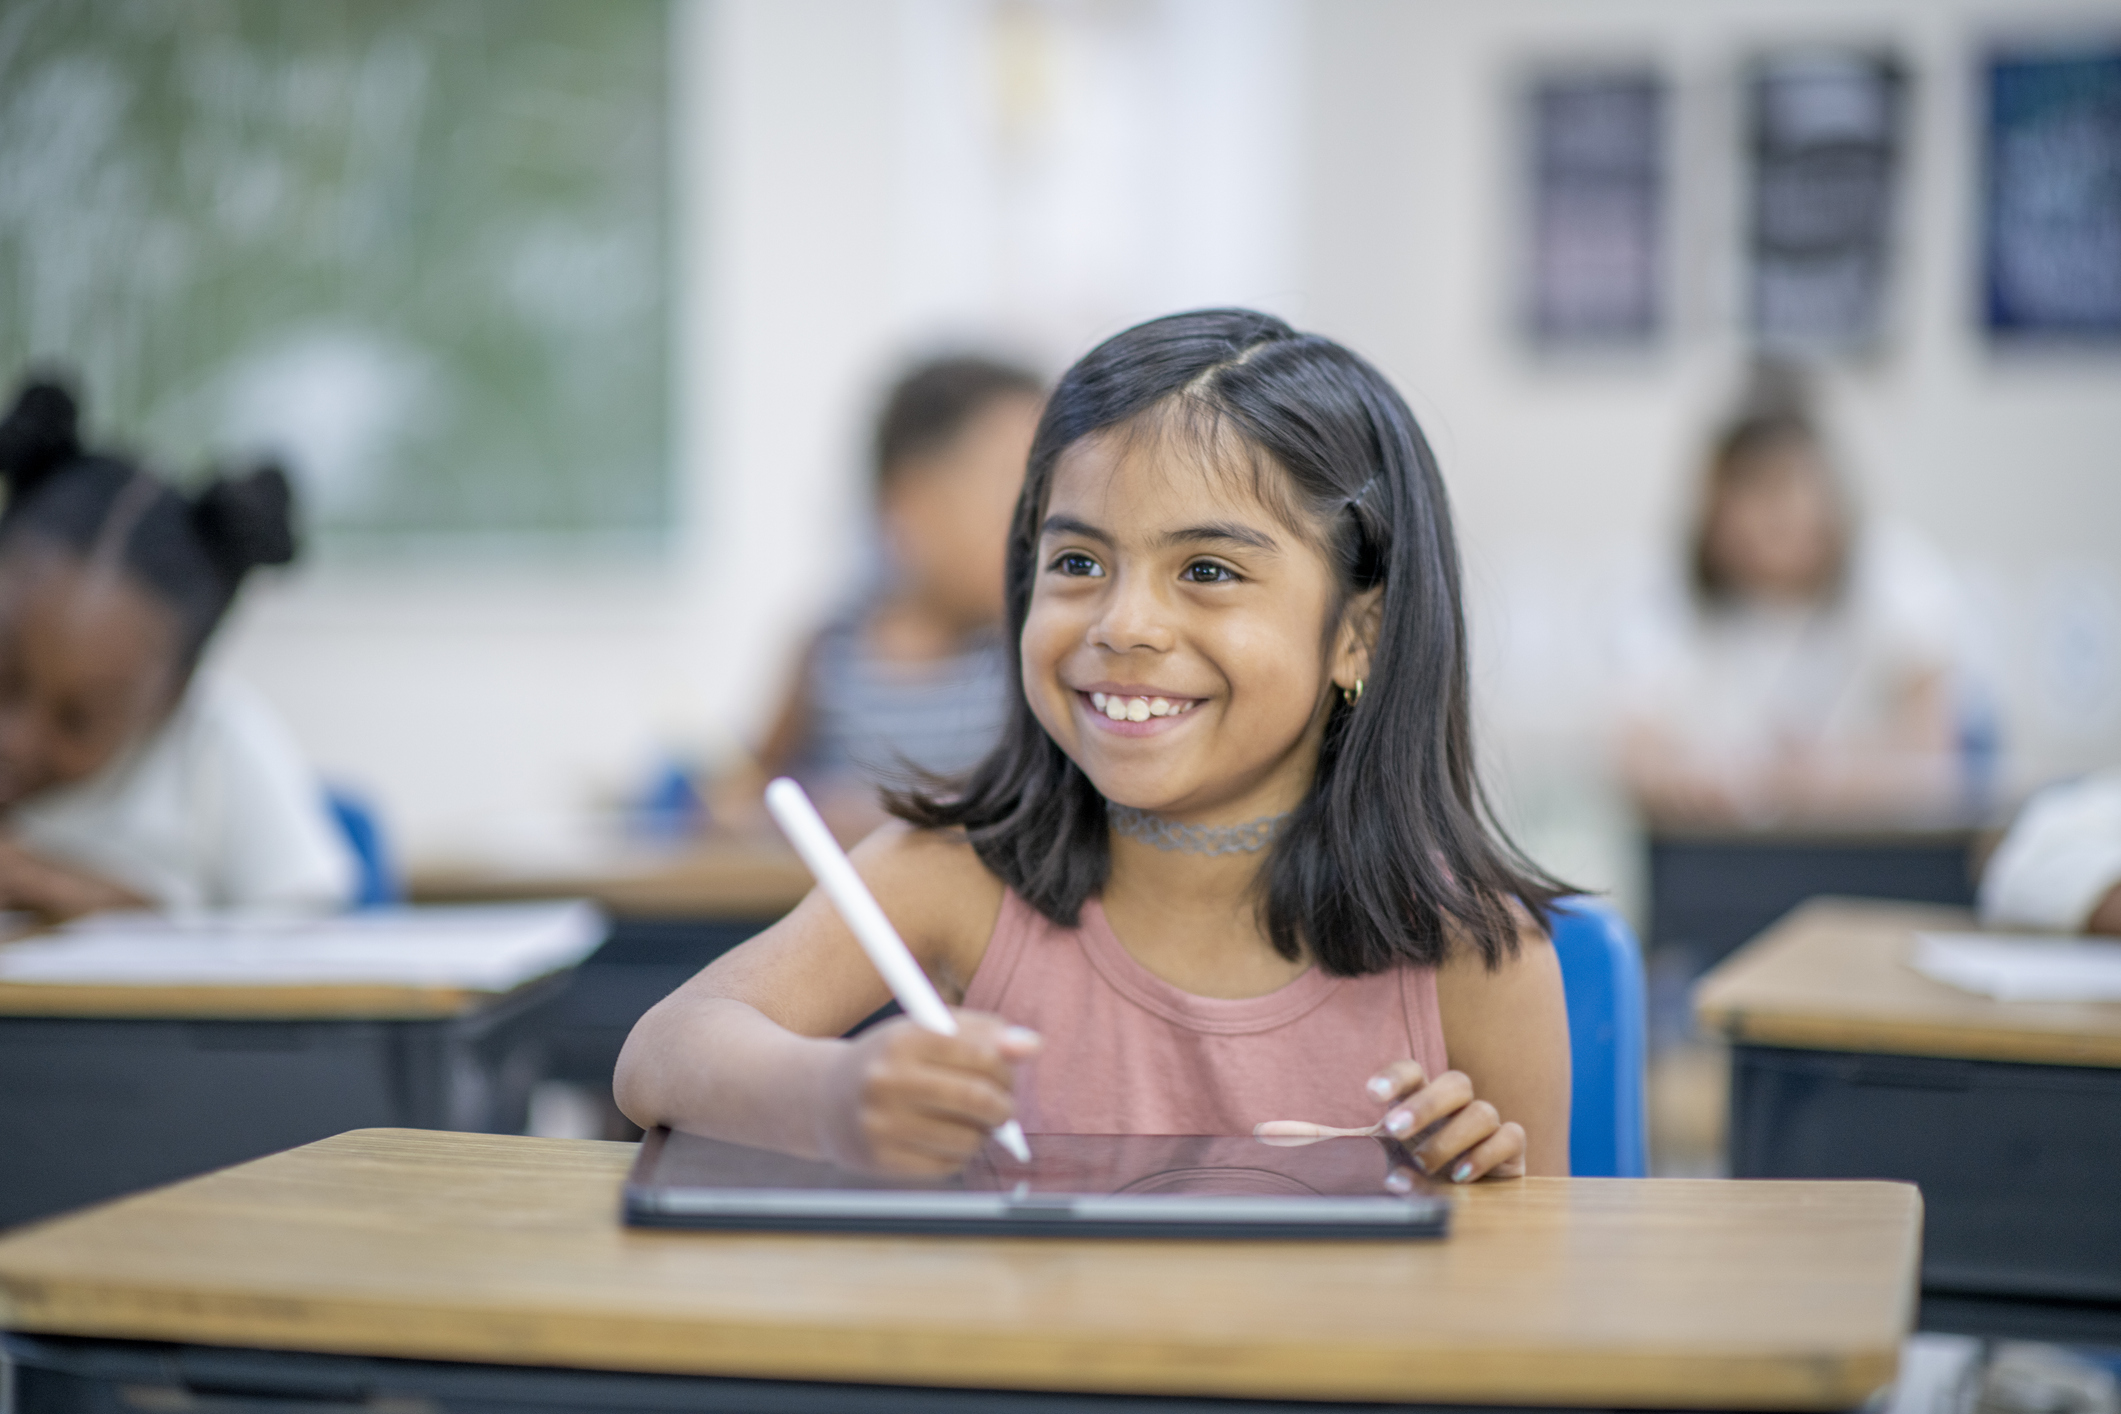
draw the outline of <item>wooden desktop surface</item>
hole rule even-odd
[[[408,895],[418,903],[460,903],[532,898],[590,897],[615,916],[649,918],[775,919],[793,907],[811,889],[812,877],[792,850],[776,838],[711,836],[694,843],[665,849],[623,850],[570,865],[433,861],[409,871]]]
[[[1695,1015],[1703,1028],[1740,1044],[2089,1066],[2121,1066],[2121,1004],[2002,1002],[1936,982],[1910,967],[1918,931],[1973,931],[1977,925],[1968,911],[1922,905],[1827,899],[1806,904],[1706,975],[1694,992]]]
[[[27,984],[0,982],[0,1018],[45,1017],[87,1019],[275,1020],[429,1020],[463,1015],[499,1001],[503,995],[452,988],[366,984],[224,986]]]
[[[26,1229],[0,1241],[0,1327],[52,1334],[524,1365],[901,1384],[1270,1397],[1586,1404],[1613,1407],[1850,1409],[1892,1379],[1913,1312],[1922,1212],[1916,1189],[1898,1184],[1536,1179],[1483,1185],[1459,1194],[1454,1234],[1441,1242],[1247,1243],[768,1235],[629,1230],[619,1223],[619,1190],[632,1145],[394,1130],[345,1135]]]

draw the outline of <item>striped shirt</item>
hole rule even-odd
[[[951,656],[918,662],[891,662],[873,657],[865,643],[863,619],[852,614],[829,625],[820,636],[810,660],[808,684],[808,734],[795,767],[797,776],[813,780],[851,776],[892,788],[915,784],[920,770],[952,777],[970,770],[998,741],[1007,712],[1009,679],[1017,666],[999,631],[984,635],[973,645]]]

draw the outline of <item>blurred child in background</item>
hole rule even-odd
[[[276,467],[211,482],[188,497],[127,460],[82,449],[73,397],[55,383],[31,383],[0,425],[0,470],[8,495],[0,521],[0,906],[61,919],[110,908],[282,907],[329,910],[348,902],[357,866],[327,807],[324,790],[266,704],[234,684],[198,669],[200,657],[250,568],[293,559],[289,484]]]
[[[1024,369],[984,357],[960,356],[923,363],[905,374],[888,394],[876,431],[873,465],[886,568],[881,586],[865,586],[857,602],[823,629],[808,647],[754,763],[717,784],[713,812],[724,821],[762,823],[760,794],[768,778],[790,773],[805,781],[832,827],[846,838],[859,837],[884,819],[877,786],[911,784],[918,771],[950,776],[975,765],[1000,736],[1014,657],[1002,634],[1004,556],[1009,525],[1043,400],[1041,381]]]
[[[1912,822],[1947,814],[1961,801],[1954,672],[1959,619],[1948,575],[1933,553],[1904,533],[1863,525],[1790,376],[1771,370],[1762,375],[1746,409],[1716,438],[1701,492],[1683,603],[1667,603],[1642,641],[1623,731],[1622,768],[1633,797],[1654,823],[1715,826],[1818,822]]]

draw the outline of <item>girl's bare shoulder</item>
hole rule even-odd
[[[917,951],[932,956],[939,953],[967,971],[976,966],[1000,914],[1006,886],[981,860],[961,832],[922,829],[894,820],[878,828],[851,852],[858,869],[898,928]]]
[[[1452,995],[1489,995],[1522,984],[1525,978],[1540,978],[1550,971],[1558,977],[1558,965],[1548,931],[1530,911],[1514,900],[1509,900],[1509,909],[1516,928],[1516,945],[1491,962],[1468,929],[1454,920],[1446,923],[1447,954],[1437,971],[1440,998]]]

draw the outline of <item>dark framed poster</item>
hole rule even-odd
[[[1665,84],[1649,69],[1598,72],[1550,72],[1536,76],[1526,88],[1525,127],[1529,144],[1529,236],[1526,254],[1525,322],[1533,342],[1549,347],[1639,344],[1657,336],[1663,324],[1665,297]]]
[[[1764,57],[1753,65],[1746,85],[1752,161],[1749,232],[1749,309],[1755,342],[1772,351],[1799,353],[1858,349],[1875,342],[1883,331],[1892,262],[1895,206],[1903,142],[1905,77],[1892,56],[1858,51],[1803,51]]]
[[[1986,112],[1983,232],[1983,277],[1986,327],[1999,340],[2121,340],[2121,40],[2103,47],[2063,53],[1992,52],[1985,64]]]

